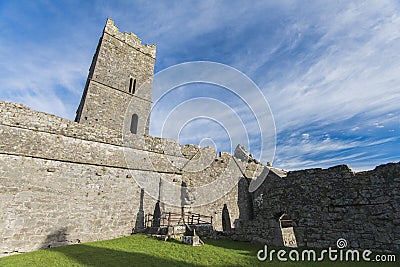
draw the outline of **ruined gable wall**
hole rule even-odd
[[[337,239],[344,238],[348,241],[348,247],[381,250],[400,251],[400,163],[393,163],[380,166],[370,171],[354,173],[345,164],[327,169],[313,169],[289,172],[286,178],[269,177],[253,195],[255,219],[246,223],[242,230],[249,239],[259,237],[269,245],[279,245],[280,238],[277,234],[278,226],[276,215],[285,212],[296,222],[295,231],[297,241],[300,246],[328,248],[330,246],[335,248]]]
[[[215,157],[215,150],[203,149],[204,160],[186,162],[195,156],[199,148],[193,145],[181,146],[176,141],[145,136],[132,136],[127,141],[110,129],[94,128],[76,123],[51,115],[30,110],[22,105],[0,101],[0,132],[1,136],[0,149],[0,229],[1,245],[0,252],[28,251],[47,246],[107,239],[130,234],[135,225],[136,215],[139,208],[140,189],[135,180],[146,181],[147,189],[157,196],[160,177],[167,181],[180,185],[181,181],[193,181],[195,186],[216,179],[213,173],[223,173],[228,176],[240,176],[240,171],[230,163],[231,156]],[[192,211],[214,216],[214,222],[217,228],[221,226],[220,214],[225,203],[230,207],[232,224],[239,216],[237,206],[237,189],[233,188],[230,192],[215,202],[192,208]],[[145,193],[144,202],[144,213],[153,213],[156,200]],[[179,191],[176,200],[177,207],[164,206],[166,210],[179,211],[180,198]],[[162,192],[162,197],[169,197],[170,192]],[[128,157],[128,167],[124,155]],[[196,167],[201,171],[190,170]]]

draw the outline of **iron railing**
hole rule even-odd
[[[186,225],[184,224],[193,225],[206,224],[213,225],[213,216],[202,215],[198,213],[193,213],[189,212],[183,213],[167,212],[163,212],[160,217],[160,227],[166,227],[180,225]],[[154,215],[149,213],[145,215],[145,226],[150,227],[154,226]]]

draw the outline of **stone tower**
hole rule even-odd
[[[102,36],[99,41],[89,72],[88,77],[78,110],[76,116],[75,121],[83,124],[95,125],[101,125],[121,132],[124,126],[124,131],[142,135],[148,134],[152,92],[151,89],[154,68],[156,48],[154,45],[143,45],[138,37],[132,33],[120,33],[117,26],[115,26],[113,20],[107,19]]]

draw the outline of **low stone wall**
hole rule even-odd
[[[400,252],[400,163],[391,163],[374,168],[376,169],[370,171],[355,173],[345,164],[327,169],[312,169],[289,172],[286,178],[280,178],[269,175],[265,182],[253,195],[253,208],[255,219],[243,222],[238,238],[250,240],[254,239],[270,245],[282,245],[278,219],[284,212],[296,223],[294,228],[298,245],[304,247],[336,247],[336,242],[340,237],[348,240],[348,247],[378,250],[386,250]]]

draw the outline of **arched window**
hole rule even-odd
[[[133,114],[132,116],[130,130],[131,133],[135,134],[137,133],[138,123],[138,116],[137,114]]]

